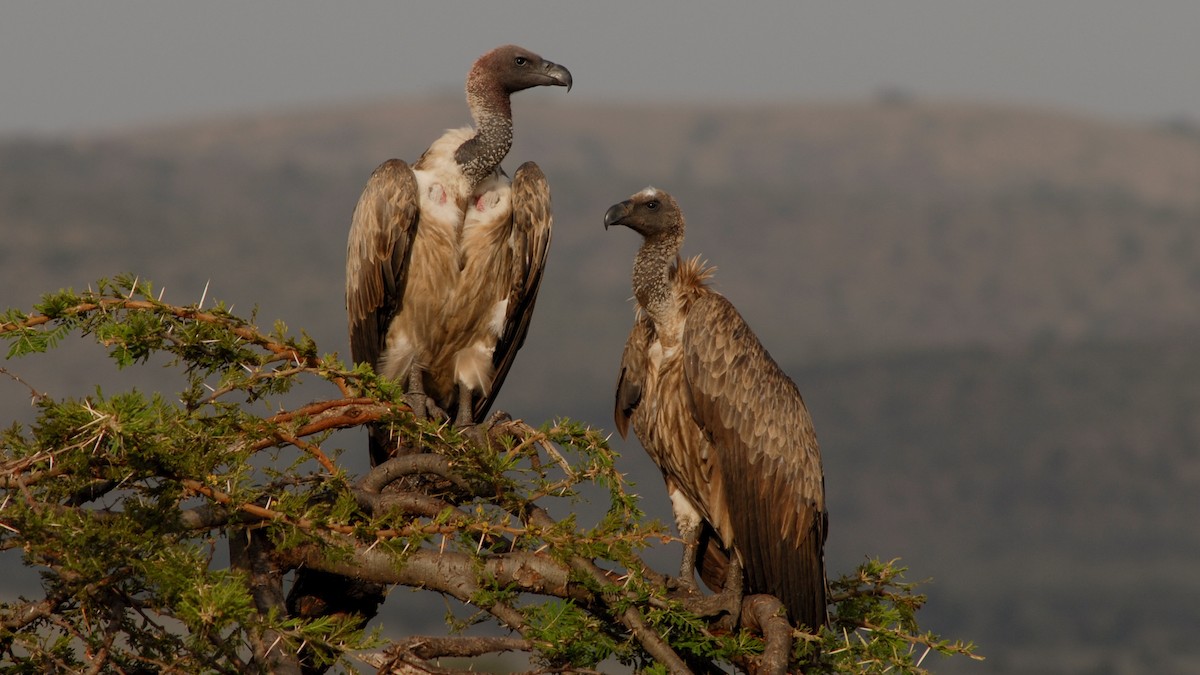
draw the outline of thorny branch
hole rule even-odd
[[[102,298],[94,302],[85,302],[62,310],[61,316],[82,315],[97,311],[121,310],[166,313],[181,319],[219,325],[246,341],[272,352],[278,360],[289,361],[315,368],[321,365],[318,359],[305,355],[263,334],[251,327],[231,323],[228,318],[194,308],[177,306],[155,301],[112,298]],[[43,315],[33,315],[18,323],[0,323],[0,334],[24,328],[34,328],[54,321],[54,317]],[[343,394],[349,395],[349,391],[341,387],[345,383],[333,382],[343,389]]]
[[[168,350],[202,378],[184,398],[191,435],[162,430],[146,434],[117,408],[93,409],[90,399],[62,415],[78,421],[45,445],[28,444],[0,463],[0,551],[23,547],[29,563],[43,566],[45,598],[0,606],[0,657],[12,656],[15,644],[39,654],[42,666],[61,671],[125,672],[140,666],[171,673],[211,667],[221,672],[322,672],[324,666],[304,649],[310,630],[327,658],[368,644],[350,628],[338,635],[335,624],[292,611],[283,596],[284,578],[291,570],[314,571],[352,582],[429,589],[482,609],[517,635],[505,637],[454,636],[410,638],[394,644],[373,662],[383,672],[447,672],[435,660],[508,651],[528,652],[541,663],[537,673],[580,672],[609,655],[643,666],[650,658],[673,673],[712,672],[721,661],[765,673],[786,673],[797,637],[810,644],[825,638],[792,631],[776,598],[754,595],[743,600],[743,627],[753,632],[734,648],[706,625],[663,621],[677,606],[677,588],[632,552],[662,533],[636,524],[640,517],[599,434],[586,438],[498,417],[485,427],[464,434],[412,419],[411,410],[369,373],[345,371],[317,357],[315,348],[265,333],[226,313],[170,305],[149,297],[134,280],[126,297],[63,294],[47,299],[43,315],[0,317],[0,336],[17,333],[14,352],[42,351],[70,328],[93,332],[107,345],[122,344],[126,320],[144,315],[165,333],[120,353],[124,364],[155,350]],[[328,443],[329,432],[380,422],[393,424],[415,451],[376,466],[355,482],[348,481]],[[301,373],[335,384],[339,397],[264,416],[233,415],[225,394],[275,395]],[[569,496],[587,480],[609,487],[616,524],[582,533],[571,518],[558,522],[538,502],[544,497]],[[847,625],[945,652],[970,654],[970,647],[896,629],[916,624],[902,617],[838,619]],[[855,590],[833,597],[835,602],[876,601],[912,608],[906,587],[863,573]],[[264,479],[261,469],[240,470],[252,454],[271,448],[298,450],[297,466],[312,461],[321,467]],[[559,599],[555,617],[574,611],[593,620],[559,638],[545,637],[529,599]],[[591,661],[563,657],[561,637],[589,632],[614,639],[608,652]],[[173,463],[196,438],[219,438],[211,465]],[[81,659],[40,643],[48,630],[85,646]],[[218,531],[227,532],[232,576],[213,573]],[[58,405],[6,370],[0,372],[25,386],[47,411]],[[182,581],[158,573],[168,562],[197,576]],[[198,324],[220,329],[191,344],[189,328]],[[576,467],[563,455],[571,447],[592,461]],[[248,600],[248,615],[241,615],[229,579]],[[170,437],[165,455],[137,452]],[[235,419],[220,436],[207,432],[225,416]],[[164,625],[187,624],[188,637],[173,635]],[[207,385],[212,373],[223,375],[218,389]],[[679,631],[689,632],[690,646],[679,646]],[[131,541],[135,558],[119,557]],[[108,446],[105,434],[126,434]],[[88,554],[104,561],[90,567]],[[55,537],[74,537],[65,547]]]
[[[528,652],[535,649],[535,643],[520,638],[451,636],[447,637],[414,637],[403,639],[382,653],[361,656],[360,659],[376,668],[382,673],[426,672],[431,673],[472,672],[476,671],[451,671],[434,665],[431,661],[447,657],[476,657],[491,653],[518,651]]]
[[[272,548],[263,531],[252,529],[240,529],[229,532],[229,547],[231,567],[244,573],[258,613],[266,619],[273,612],[280,617],[286,615],[281,571],[275,564],[272,554]],[[254,662],[267,672],[283,675],[300,675],[300,665],[296,653],[289,648],[278,631],[269,629],[252,629],[250,637],[254,653]]]

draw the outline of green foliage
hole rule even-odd
[[[855,571],[830,582],[834,610],[830,628],[823,632],[819,650],[814,650],[815,642],[797,642],[796,658],[800,660],[818,660],[826,672],[901,673],[924,673],[922,666],[929,653],[973,656],[974,644],[943,640],[928,632],[920,633],[915,614],[925,602],[925,596],[914,593],[916,584],[904,580],[905,568],[898,565],[896,560],[884,562],[873,558],[858,567]]]
[[[564,665],[584,665],[593,666],[616,654],[627,656],[627,652],[607,630],[605,625],[593,614],[577,606],[571,600],[553,600],[529,606],[524,613],[531,626],[528,636],[538,643],[542,658],[549,664]]]
[[[467,619],[448,621],[455,636],[488,619],[519,632],[537,661],[549,668],[593,669],[612,659],[648,672],[665,672],[651,634],[686,661],[747,664],[764,652],[762,635],[721,632],[687,611],[637,555],[650,543],[670,537],[659,523],[647,523],[601,431],[563,419],[536,430],[513,421],[482,437],[410,416],[396,388],[364,368],[347,370],[331,357],[320,358],[312,340],[290,338],[281,323],[268,335],[224,310],[170,305],[153,296],[151,284],[123,276],[84,294],[64,291],[46,296],[31,315],[9,309],[0,327],[11,357],[43,353],[72,331],[89,335],[105,346],[119,368],[165,354],[186,376],[178,399],[132,391],[59,400],[38,396],[38,420],[28,429],[15,425],[0,435],[0,553],[18,555],[42,573],[41,594],[0,605],[0,656],[18,672],[131,671],[243,673],[267,669],[272,644],[293,655],[305,644],[309,657],[351,667],[346,655],[380,645],[351,615],[293,615],[267,592],[281,583],[251,563],[226,564],[222,553],[231,537],[259,542],[270,567],[286,573],[303,565],[328,570],[350,569],[441,592],[479,610]],[[923,601],[893,563],[870,562],[834,584],[833,623],[818,635],[795,634],[794,660],[820,672],[919,672],[923,651],[969,654],[972,648],[918,632],[915,613]],[[437,461],[384,492],[369,490],[338,466],[333,429],[386,423],[401,444]],[[550,518],[545,502],[576,504],[598,493],[608,506],[597,523]],[[331,397],[289,411],[279,397],[301,383],[334,391]],[[404,576],[427,562],[432,552],[443,566],[423,577]]]

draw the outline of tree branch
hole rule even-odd
[[[692,672],[674,650],[655,632],[647,627],[642,616],[631,601],[628,607],[616,616],[639,641],[644,649],[673,673],[680,674],[688,674]],[[614,587],[606,572],[595,565],[593,561],[577,556],[572,556],[571,563],[573,568],[594,580],[603,587]],[[545,510],[537,506],[532,506],[529,510],[529,523],[543,527],[552,527],[555,523]],[[610,591],[607,595],[621,597],[622,593]],[[609,598],[605,603],[611,608],[613,598]],[[636,601],[634,597],[625,597],[624,600]]]
[[[383,652],[361,655],[360,659],[378,669],[379,673],[425,672],[436,673],[457,672],[434,667],[429,661],[447,657],[471,658],[493,653],[515,651],[529,652],[535,649],[534,643],[525,639],[506,637],[465,636],[435,637],[414,636],[399,641]]]
[[[543,554],[522,551],[474,556],[463,553],[420,549],[404,554],[402,565],[398,565],[392,556],[380,551],[354,546],[354,542],[334,534],[317,534],[327,546],[311,544],[277,552],[278,560],[289,567],[307,567],[360,580],[384,584],[399,584],[446,593],[466,601],[479,589],[476,579],[482,574],[504,587],[512,586],[522,591],[590,601],[593,597],[585,588],[569,581],[570,571]],[[346,547],[354,548],[347,555]]]
[[[449,460],[444,456],[427,452],[397,456],[376,466],[361,479],[358,484],[359,489],[371,493],[381,493],[389,484],[406,476],[417,474],[433,474],[450,482],[464,492],[470,492],[470,485],[453,470]]]
[[[265,619],[270,617],[281,618],[287,616],[282,587],[282,574],[272,561],[272,547],[263,531],[258,529],[231,530],[229,538],[229,551],[231,568],[240,569],[247,576],[247,582],[259,614]],[[287,649],[282,635],[274,629],[257,629],[253,626],[250,631],[254,654],[252,662],[260,665],[265,671],[277,675],[301,675],[300,665],[296,654]]]
[[[763,634],[765,642],[764,652],[760,660],[758,672],[764,675],[784,675],[787,671],[792,645],[792,627],[787,620],[786,611],[780,600],[770,595],[758,594],[744,597],[742,608],[742,620],[745,627]]]

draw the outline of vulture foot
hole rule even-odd
[[[669,587],[678,589],[691,597],[696,597],[701,595],[701,591],[693,574],[683,573],[681,576],[668,578]]]
[[[743,599],[742,589],[727,589],[714,595],[697,596],[693,595],[683,600],[684,608],[700,617],[719,617],[714,627],[733,631],[737,626],[739,621]]]
[[[414,415],[418,419],[449,419],[448,415],[425,393],[423,371],[415,365],[410,370],[408,377],[408,385],[404,396]]]
[[[482,447],[486,447],[489,441],[492,431],[496,426],[512,420],[512,416],[503,411],[496,411],[486,420],[477,424],[468,422],[466,425],[457,424],[461,433]]]
[[[733,556],[726,569],[726,578],[722,590],[716,594],[698,597],[690,597],[684,601],[684,607],[701,617],[713,617],[722,615],[716,626],[732,630],[738,625],[744,596],[744,581],[742,564],[737,556]],[[691,584],[694,590],[695,580],[691,578]]]
[[[433,400],[422,392],[409,392],[404,395],[405,400],[410,407],[414,416],[418,419],[448,419],[449,417],[440,407],[435,404]]]

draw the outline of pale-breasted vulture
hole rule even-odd
[[[623,437],[630,426],[663,474],[685,548],[680,581],[694,590],[694,569],[725,598],[719,606],[737,616],[743,592],[773,594],[783,602],[793,623],[815,628],[826,623],[826,585],[823,554],[827,523],[821,457],[811,418],[795,384],[777,365],[730,302],[707,285],[712,272],[696,259],[681,261],[679,255],[686,223],[676,201],[664,191],[649,187],[606,211],[605,228],[623,224],[645,238],[636,256],[632,278],[638,314],[624,350],[616,394],[615,421]],[[724,579],[711,571],[725,567]]]
[[[379,375],[401,382],[417,415],[441,413],[462,427],[482,420],[490,408],[527,333],[551,237],[550,193],[544,174],[532,161],[519,166],[511,181],[499,166],[512,145],[513,127],[510,95],[535,86],[572,86],[570,71],[516,45],[493,49],[475,62],[466,80],[466,96],[475,126],[448,130],[430,146],[411,168],[403,160],[391,159],[375,169],[354,211],[347,249],[346,295],[352,360],[370,364]],[[388,458],[387,436],[379,429],[371,430],[371,460],[376,463]]]

